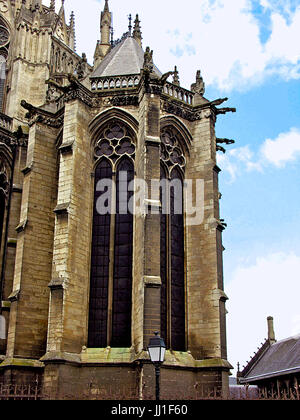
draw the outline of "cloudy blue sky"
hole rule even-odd
[[[109,0],[114,19],[115,39],[128,29],[128,13],[138,13],[142,22],[143,44],[154,50],[154,60],[161,71],[170,71],[176,64],[180,72],[181,85],[188,88],[195,78],[196,70],[200,68],[206,84],[206,97],[211,100],[226,96],[230,98],[227,104],[237,108],[237,113],[219,117],[216,128],[218,136],[237,140],[234,145],[228,147],[225,155],[219,154],[218,163],[222,170],[220,181],[222,217],[226,219],[228,227],[224,234],[224,270],[226,291],[230,299],[227,305],[228,313],[228,356],[234,367],[239,360],[243,366],[266,336],[266,317],[274,315],[277,340],[300,333],[300,243],[299,238],[300,202],[300,0],[154,0],[150,2],[138,0]],[[66,12],[75,11],[77,30],[77,53],[86,52],[91,64],[96,41],[99,37],[99,17],[105,0],[65,0]]]

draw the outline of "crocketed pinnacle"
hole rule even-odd
[[[140,46],[142,46],[142,34],[141,29],[140,22],[138,14],[137,13],[136,18],[134,24],[133,36]]]

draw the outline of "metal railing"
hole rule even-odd
[[[0,400],[39,400],[40,398],[41,392],[41,388],[38,384],[30,385],[12,385],[0,384]]]

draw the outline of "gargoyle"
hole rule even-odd
[[[217,145],[216,148],[217,151],[220,151],[224,153],[225,155],[226,151],[222,146]]]
[[[217,138],[216,140],[217,144],[223,144],[230,145],[235,143],[235,140],[228,139],[226,138]]]
[[[221,114],[223,115],[227,113],[227,112],[231,112],[235,113],[236,112],[236,108],[216,108],[216,115],[220,115]]]
[[[172,75],[174,75],[175,71],[170,71],[168,72],[164,74],[163,74],[159,80],[160,84],[163,85],[165,84],[168,78]]]
[[[220,105],[225,102],[229,100],[228,99],[226,96],[226,98],[222,98],[215,100],[211,102],[211,105],[216,106]]]
[[[20,104],[21,104],[22,107],[28,111],[28,112],[25,116],[26,119],[30,119],[34,116],[36,112],[36,108],[32,105],[28,103],[24,100],[22,100]]]

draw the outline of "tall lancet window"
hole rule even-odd
[[[7,67],[6,63],[7,61],[10,36],[9,32],[5,25],[4,21],[0,17],[0,112],[1,112],[3,108],[3,104],[5,93],[6,68]]]
[[[186,297],[185,274],[185,256],[184,252],[185,246],[184,221],[184,202],[183,191],[184,173],[186,162],[182,146],[182,142],[180,136],[174,128],[170,127],[166,127],[161,134],[161,200],[162,204],[161,217],[161,277],[162,281],[161,296],[161,333],[167,344],[168,348],[178,351],[186,351]]]
[[[118,121],[113,121],[102,131],[96,144],[95,151],[96,164],[95,175],[92,245],[90,291],[89,328],[88,346],[92,348],[117,347],[131,347],[132,283],[133,233],[133,213],[130,207],[133,192],[135,145],[133,140],[134,135],[126,126]]]
[[[4,163],[2,163],[4,162],[0,163],[0,250],[1,252],[4,226],[5,211],[6,201],[7,195],[8,197],[9,185],[8,178],[6,169]],[[1,160],[2,156],[0,156]]]

